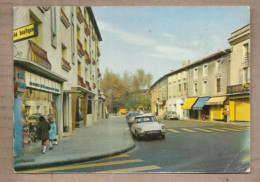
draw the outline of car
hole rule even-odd
[[[165,116],[164,119],[168,120],[175,119],[179,120],[179,115],[174,111],[168,111]]]
[[[130,128],[133,122],[135,117],[140,115],[140,113],[138,112],[129,112],[127,115],[126,119],[129,126]]]
[[[145,114],[138,116],[134,117],[134,121],[131,127],[131,132],[132,136],[138,140],[139,140],[142,138],[155,136],[160,137],[163,139],[165,139],[165,125],[159,122],[153,114]]]
[[[119,112],[122,114],[127,114],[127,112],[128,110],[123,108],[122,109],[121,108]]]

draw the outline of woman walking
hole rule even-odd
[[[37,139],[42,141],[42,153],[45,154],[46,152],[47,139],[48,141],[49,139],[49,135],[48,131],[50,130],[50,125],[43,116],[40,116],[38,125],[37,126]]]
[[[56,135],[56,125],[54,121],[54,118],[53,117],[49,117],[48,119],[50,123],[49,137],[50,145],[50,150],[54,149],[53,148],[53,145],[56,145],[56,140],[57,142]]]

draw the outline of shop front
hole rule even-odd
[[[209,99],[209,97],[199,97],[196,102],[192,107],[192,113],[194,113],[194,119],[204,120],[208,119],[209,115],[209,107],[205,105],[206,103]]]
[[[184,110],[184,116],[188,116],[188,119],[197,119],[198,117],[198,112],[193,110],[191,110],[193,105],[194,105],[198,98],[199,97],[195,97],[191,98],[187,98],[183,105],[182,105],[181,109]]]
[[[249,122],[250,120],[250,100],[249,95],[243,95],[241,96],[237,96],[229,97],[230,113],[230,121],[244,121]]]
[[[219,121],[217,120],[221,121],[224,121],[226,116],[227,116],[228,111],[228,107],[225,107],[225,100],[228,98],[224,97],[213,97],[209,99],[206,103],[207,106],[209,106],[209,120],[212,121],[214,120]],[[227,112],[224,112],[225,111]]]

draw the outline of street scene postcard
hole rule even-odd
[[[78,6],[18,6],[13,9],[14,112],[14,138],[13,143],[14,173],[222,173],[250,173],[250,8],[248,7],[235,6],[223,7],[176,7],[172,6],[160,7],[100,7]]]

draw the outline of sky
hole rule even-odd
[[[97,22],[102,38],[100,45],[100,50],[101,54],[100,61],[100,67],[101,73],[103,76],[106,68],[121,75],[126,71],[133,74],[137,69],[141,68],[147,73],[151,73],[153,77],[152,83],[156,82],[159,78],[173,70],[181,68],[183,61],[189,61],[193,62],[216,52],[230,47],[228,39],[231,35],[231,33],[250,23],[250,11],[248,7],[221,7],[92,7],[93,12]]]

